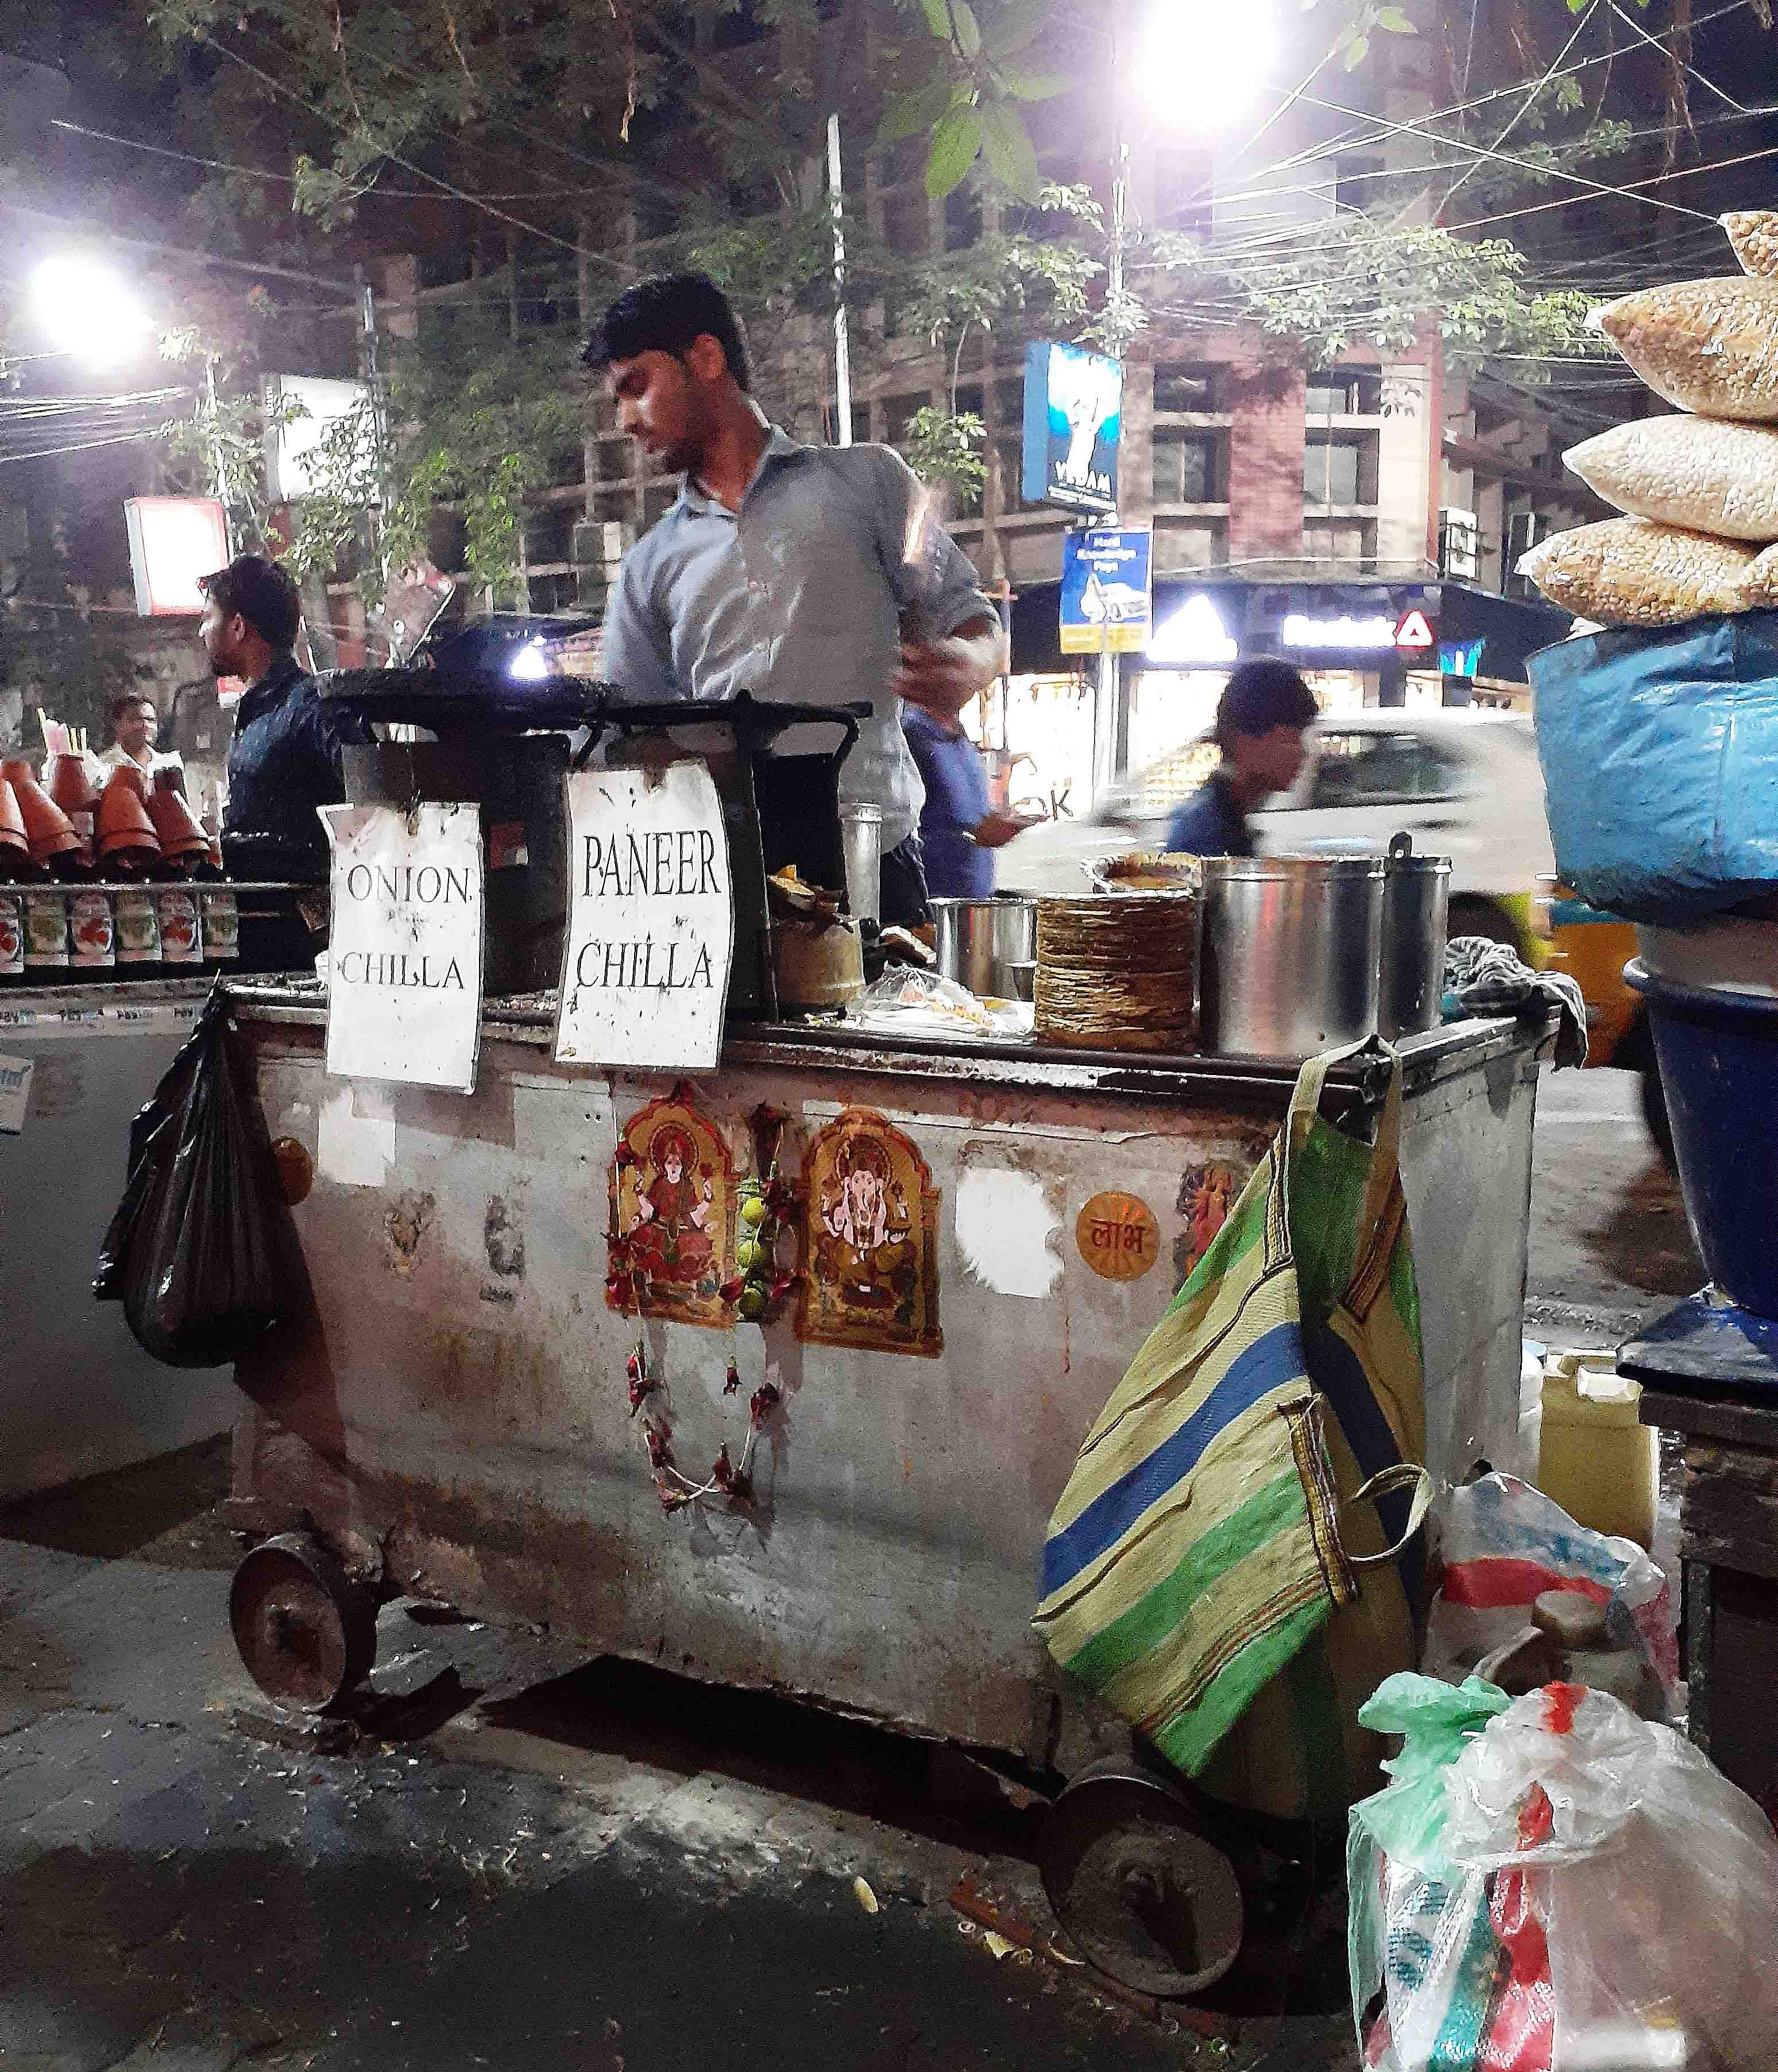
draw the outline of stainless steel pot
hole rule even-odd
[[[1437,1026],[1441,1020],[1451,864],[1449,858],[1413,854],[1410,836],[1400,832],[1391,840],[1385,864],[1380,980],[1379,1031],[1388,1040],[1422,1033]]]
[[[1216,1054],[1299,1058],[1369,1036],[1377,1030],[1385,865],[1381,858],[1277,856],[1204,859],[1199,1013],[1204,1046]]]
[[[989,898],[937,898],[930,902],[935,918],[935,944],[940,974],[963,985],[978,997],[1018,998],[1016,967],[1035,960],[1036,900],[1005,894]]]

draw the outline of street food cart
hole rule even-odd
[[[1030,1625],[1046,1525],[1084,1433],[1266,1152],[1296,1080],[1294,1061],[1056,1049],[1017,1035],[897,1036],[829,1018],[729,1017],[703,1067],[563,1059],[554,994],[482,999],[472,1092],[328,1072],[329,997],[319,980],[231,981],[231,1012],[290,1195],[307,1285],[300,1316],[241,1361],[231,1518],[261,1540],[237,1573],[231,1613],[245,1660],[272,1695],[311,1708],[332,1703],[370,1667],[377,1602],[414,1593],[710,1682],[768,1690],[1066,1777],[1116,1744],[1051,1666]],[[1430,1460],[1437,1475],[1517,1463],[1521,1320],[1540,1027],[1491,1020],[1428,1033],[1406,1043],[1402,1162],[1422,1296]],[[1388,1061],[1376,1051],[1335,1066],[1323,1112],[1363,1130],[1387,1087]]]

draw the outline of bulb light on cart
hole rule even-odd
[[[550,672],[548,661],[541,639],[534,638],[520,648],[508,665],[508,676],[516,680],[533,682],[547,680]]]

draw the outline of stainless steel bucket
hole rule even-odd
[[[1204,1049],[1214,1054],[1297,1058],[1364,1038],[1377,1029],[1385,865],[1381,857],[1331,858],[1278,856],[1204,860],[1200,988],[1201,1034]]]
[[[1037,907],[1035,900],[1008,894],[986,898],[939,898],[930,901],[935,919],[935,944],[940,973],[965,987],[978,997],[1019,998],[1017,966],[1035,962]]]
[[[1385,865],[1380,980],[1379,1031],[1390,1041],[1437,1027],[1441,1020],[1451,864],[1448,858],[1413,854],[1410,837],[1403,832],[1391,839]]]

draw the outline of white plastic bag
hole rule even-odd
[[[1427,1674],[1457,1684],[1529,1624],[1537,1597],[1549,1591],[1578,1591],[1604,1610],[1608,1644],[1639,1651],[1660,1684],[1670,1711],[1677,1698],[1678,1665],[1671,1592],[1661,1568],[1632,1540],[1601,1536],[1577,1523],[1549,1497],[1514,1477],[1495,1474],[1451,1491],[1444,1503],[1440,1538],[1442,1579],[1428,1615],[1422,1667]]]
[[[1348,1852],[1353,2007],[1365,2064],[1385,2072],[1768,2072],[1778,2061],[1778,1842],[1759,1809],[1670,1728],[1643,1721],[1607,1694],[1556,1684],[1507,1704],[1474,1681],[1460,1691],[1401,1676],[1383,1685],[1360,1716],[1368,1725],[1397,1725],[1408,1740],[1389,1789],[1353,1808]]]

